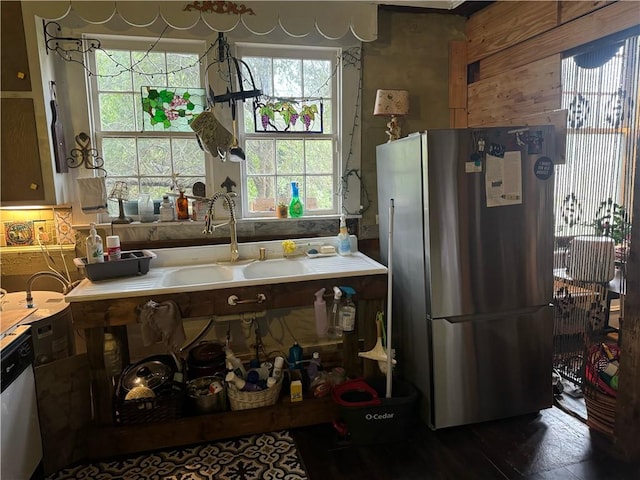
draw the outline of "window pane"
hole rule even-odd
[[[302,140],[296,139],[277,140],[277,170],[278,174],[295,173],[299,174],[304,172],[304,145]]]
[[[332,96],[331,87],[331,80],[332,74],[330,61],[314,60],[303,60],[304,86],[304,97],[321,97],[328,98]]]
[[[132,87],[131,74],[127,71],[130,67],[130,55],[128,51],[123,51],[107,50],[109,51],[96,50],[96,57],[95,55],[98,88],[102,91],[131,91]]]
[[[273,66],[274,95],[279,96],[298,97],[302,96],[302,61],[293,59],[274,59]]]
[[[174,139],[172,142],[172,151],[175,171],[183,175],[198,175],[205,171],[205,160],[204,153],[199,147],[196,140],[191,138],[187,139]]]
[[[246,163],[247,173],[251,175],[254,174],[260,174],[275,173],[275,168],[274,159],[275,155],[274,148],[274,141],[270,139],[262,140],[248,139],[245,144]]]
[[[200,87],[200,66],[198,60],[198,56],[193,54],[189,54],[167,53],[166,59],[168,72],[176,72],[168,74],[168,85],[174,86],[189,87],[195,88]]]
[[[166,177],[142,177],[140,181],[141,187],[141,192],[151,194],[151,198],[155,200],[162,199],[162,196],[167,193],[171,190],[171,179]]]
[[[335,196],[333,192],[333,183],[332,176],[328,175],[324,176],[307,176],[307,187],[308,191],[306,200],[308,201],[306,207],[308,210],[319,209],[333,209],[334,207]]]
[[[131,53],[135,72],[144,72],[144,74],[138,73],[134,75],[134,90],[139,91],[142,86],[152,85],[161,86],[166,86],[166,77],[165,54],[160,53],[135,51]]]
[[[332,118],[333,106],[331,101],[323,101],[323,114],[322,112],[323,119],[323,133],[328,134],[334,133]]]
[[[140,167],[140,173],[143,175],[170,175],[173,173],[171,169],[171,155],[170,140],[167,138],[138,138],[138,152]]]
[[[102,141],[102,154],[109,177],[110,176],[129,176],[137,173],[136,146],[136,142],[134,138],[104,138]]]
[[[273,95],[272,80],[272,69],[271,58],[265,57],[245,57],[241,58],[246,62],[250,69],[257,88],[261,89],[264,95]]]
[[[322,173],[331,174],[333,170],[333,161],[332,140],[308,140],[305,142],[306,154],[306,169],[307,173]]]
[[[263,212],[274,211],[276,203],[274,177],[268,176],[252,176],[247,179],[248,187],[248,197],[249,209],[253,212]]]
[[[101,117],[101,130],[106,131],[135,131],[134,110],[133,106],[134,98],[132,94],[121,94],[101,93],[99,96],[99,105]]]

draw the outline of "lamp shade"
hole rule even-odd
[[[113,187],[109,196],[110,199],[121,200],[128,200],[129,196],[128,187],[127,183],[124,181],[116,181],[113,186]]]
[[[379,116],[400,116],[408,114],[409,110],[409,92],[405,90],[385,90],[379,89],[377,91],[374,111],[374,115]]]

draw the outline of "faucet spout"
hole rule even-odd
[[[27,308],[33,308],[32,285],[35,280],[39,278],[44,276],[48,276],[53,278],[58,281],[63,285],[63,294],[67,294],[75,285],[60,274],[56,272],[50,271],[42,271],[34,273],[27,281],[26,292],[26,298]]]
[[[239,252],[237,239],[236,218],[234,207],[234,203],[232,199],[232,195],[235,196],[233,192],[229,193],[221,192],[215,192],[209,201],[209,205],[205,221],[205,227],[203,233],[208,234],[212,234],[216,228],[226,225],[229,225],[230,231],[230,258],[231,262],[236,262],[239,258]],[[225,224],[219,225],[213,225],[212,222],[214,215],[214,206],[216,201],[222,197],[228,208],[229,212],[229,220]]]

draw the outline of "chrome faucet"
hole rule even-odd
[[[237,240],[236,219],[232,197],[232,196],[236,196],[235,192],[226,193],[224,192],[215,192],[210,199],[205,222],[204,234],[211,234],[218,228],[229,224],[230,232],[230,238],[231,262],[236,262],[239,258],[238,244]],[[212,223],[214,215],[214,204],[220,197],[226,202],[229,212],[229,221],[225,223],[216,225]]]
[[[66,294],[73,289],[78,282],[71,282],[66,278],[62,275],[56,272],[52,271],[42,271],[34,273],[27,281],[26,290],[26,298],[27,308],[34,308],[33,302],[32,291],[32,285],[35,280],[43,276],[48,276],[53,278],[60,282],[63,286],[63,294]]]

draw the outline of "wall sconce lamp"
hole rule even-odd
[[[109,199],[114,200],[118,200],[119,208],[119,216],[111,223],[118,224],[128,224],[132,222],[131,218],[125,216],[124,212],[123,201],[128,200],[129,196],[128,187],[127,183],[124,181],[116,181],[113,187],[109,196]]]
[[[401,135],[401,131],[398,118],[400,116],[408,115],[409,109],[409,92],[405,90],[382,90],[377,90],[374,112],[374,116],[390,116],[391,118],[387,125],[387,133],[389,137],[388,142],[399,139]]]

